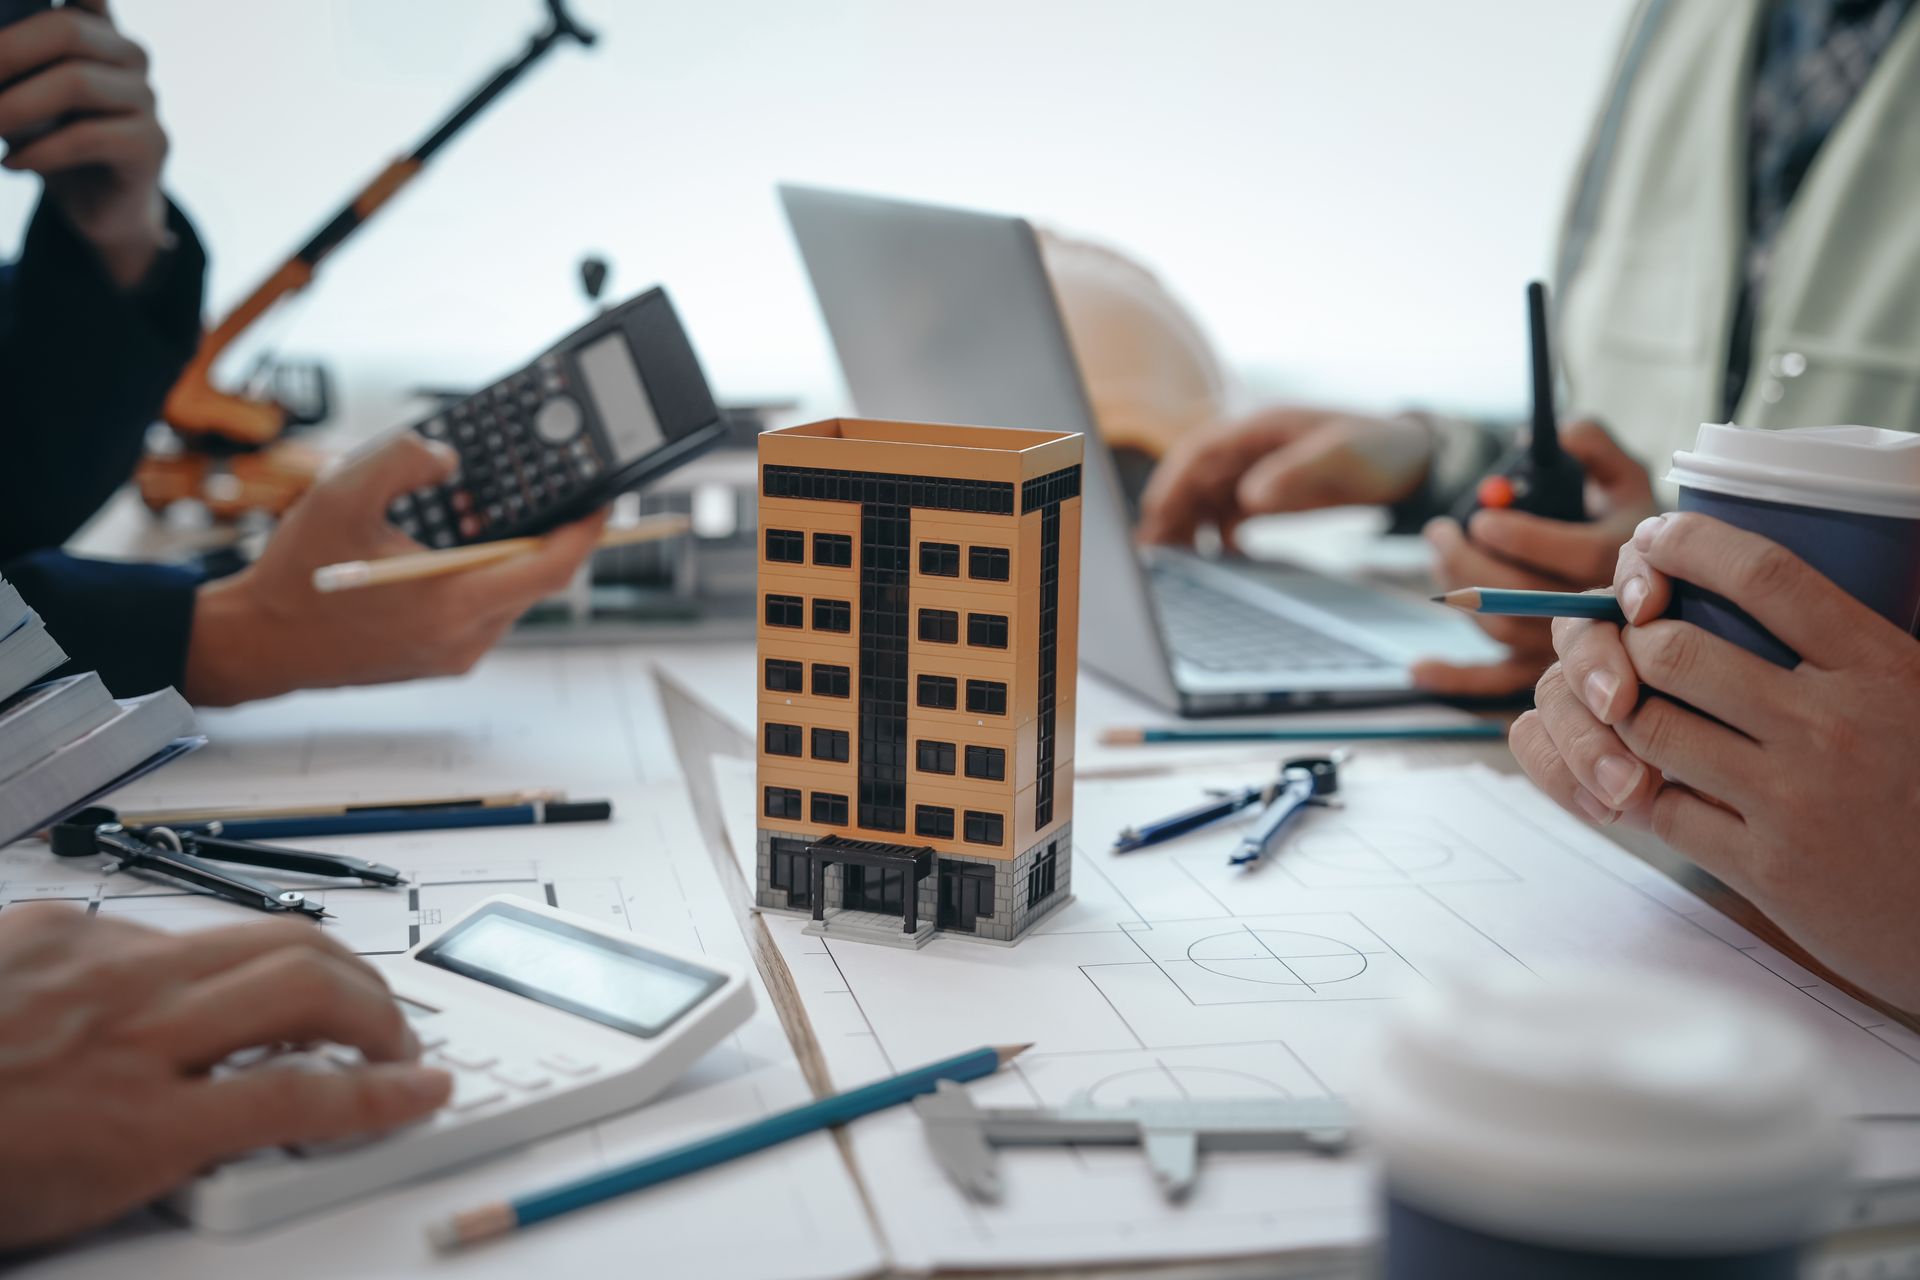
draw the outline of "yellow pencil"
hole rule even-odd
[[[317,592],[328,593],[390,583],[410,581],[483,567],[529,553],[542,545],[542,537],[523,537],[448,549],[406,554],[370,561],[350,561],[320,567],[313,571],[312,584]],[[597,544],[599,550],[660,540],[686,532],[692,523],[685,515],[667,514],[643,518],[635,524],[604,530]]]

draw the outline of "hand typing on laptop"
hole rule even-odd
[[[435,1111],[449,1096],[449,1076],[414,1064],[419,1044],[377,973],[308,923],[281,919],[177,936],[48,904],[11,905],[0,916],[0,1170],[0,1250],[47,1242],[110,1220],[187,1180],[207,1166],[258,1148],[334,1139],[397,1127]],[[320,1040],[358,1049],[368,1065],[333,1074],[268,1069],[220,1078],[209,1071],[234,1053],[262,1046]]]
[[[1276,408],[1186,436],[1159,465],[1143,498],[1140,537],[1154,543],[1187,544],[1202,526],[1217,527],[1230,546],[1237,527],[1252,516],[1342,505],[1387,505],[1410,500],[1420,489],[1432,464],[1433,434],[1414,418],[1382,419],[1320,409]],[[1445,516],[1428,523],[1424,534],[1433,548],[1433,574],[1438,587],[1485,586],[1548,590],[1586,589],[1609,582],[1616,552],[1638,521],[1655,510],[1648,471],[1596,424],[1578,421],[1561,432],[1562,446],[1586,467],[1589,477],[1588,505],[1596,520],[1575,525],[1506,510],[1481,510],[1466,530]],[[1411,668],[1415,682],[1431,692],[1457,696],[1498,696],[1529,687],[1553,658],[1551,633],[1545,620],[1479,616],[1480,626],[1512,651],[1505,660],[1473,666],[1427,661]]]

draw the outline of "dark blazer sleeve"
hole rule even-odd
[[[186,217],[170,205],[168,222],[176,243],[160,256],[150,277],[132,290],[121,288],[58,210],[43,200],[30,225],[19,261],[0,270],[0,573],[14,583],[72,659],[71,670],[97,669],[112,693],[123,697],[182,682],[198,574],[169,566],[84,561],[56,550],[129,478],[167,392],[199,342],[205,255]]]
[[[133,472],[149,425],[157,419],[164,397],[199,343],[205,252],[183,214],[169,205],[168,223],[176,244],[159,258],[152,276],[130,291],[113,282],[91,246],[73,231],[57,208],[43,200],[29,227],[20,259],[0,274],[0,561],[33,549],[61,546]]]
[[[71,661],[56,674],[95,669],[114,697],[131,697],[167,686],[182,687],[197,588],[202,579],[199,572],[171,565],[94,561],[75,558],[57,550],[43,550],[10,560],[0,570],[37,612]]]

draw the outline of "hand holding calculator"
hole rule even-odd
[[[389,517],[403,532],[434,549],[546,532],[604,506],[615,497],[694,458],[721,440],[726,429],[688,339],[664,290],[655,288],[601,314],[515,373],[414,425],[412,429],[459,452],[458,469],[443,483],[400,496],[389,507]]]
[[[261,1150],[210,1172],[176,1194],[175,1206],[201,1229],[248,1231],[631,1109],[660,1093],[749,1018],[755,1001],[743,973],[515,896],[501,895],[483,900],[434,939],[380,965],[423,1047],[422,1063],[452,1073],[455,1088],[446,1106],[425,1121],[389,1134],[298,1148]],[[250,1055],[217,1070],[353,1071],[361,1064],[357,1051],[324,1046],[291,1053]]]

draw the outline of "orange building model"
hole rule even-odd
[[[1080,547],[1082,437],[1073,433],[833,419],[760,436],[757,901],[764,908],[810,914],[810,933],[910,947],[921,946],[937,931],[1010,942],[1071,898],[1071,816]]]

